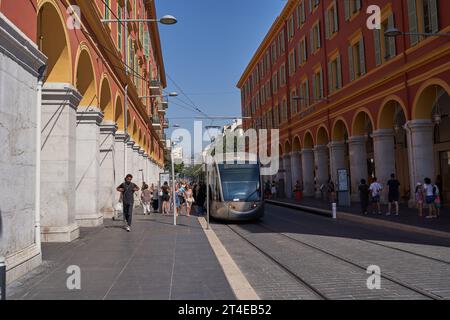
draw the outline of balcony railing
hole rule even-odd
[[[162,93],[162,89],[161,82],[158,80],[151,80],[150,83],[150,94],[153,95],[161,95]]]
[[[161,129],[161,121],[159,116],[155,115],[151,117],[152,124],[154,129],[159,130]]]

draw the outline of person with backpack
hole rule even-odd
[[[391,174],[391,179],[387,182],[388,188],[388,211],[386,214],[387,216],[391,215],[391,210],[392,204],[395,204],[396,216],[400,215],[399,214],[399,201],[400,191],[399,193],[400,182],[395,178],[395,174]]]
[[[121,192],[122,196],[123,208],[123,212],[126,222],[125,229],[129,232],[131,231],[132,215],[134,203],[134,193],[140,190],[138,186],[132,182],[133,177],[130,173],[125,177],[125,181],[117,187],[117,192]]]
[[[372,201],[372,211],[374,215],[375,213],[375,208],[379,209],[378,210],[378,214],[381,215],[380,198],[381,192],[383,188],[382,188],[381,184],[377,182],[377,178],[375,177],[373,177],[373,181],[370,186],[369,189],[371,193]]]
[[[436,217],[435,212],[435,203],[437,187],[432,184],[430,178],[425,178],[424,180],[425,184],[424,185],[425,201],[429,209],[429,215],[425,217],[427,218],[434,218]]]

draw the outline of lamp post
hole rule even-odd
[[[156,95],[144,96],[140,96],[138,97],[142,99],[147,98],[159,98],[159,97],[163,98],[168,97],[177,97],[178,95],[178,93],[176,92],[172,92],[166,95]]]
[[[174,16],[170,15],[166,15],[158,19],[101,19],[102,24],[103,23],[122,22],[158,22],[165,25],[172,25],[177,23],[178,22],[176,18]]]
[[[173,221],[175,227],[177,224],[177,214],[176,209],[177,211],[176,202],[176,196],[175,192],[176,190],[175,185],[176,181],[175,176],[175,170],[174,163],[173,150],[175,145],[180,142],[180,140],[176,141],[168,140],[166,145],[170,146],[171,163],[172,179],[172,193],[173,213],[174,216]],[[177,125],[173,125],[172,128],[178,128],[181,126]]]
[[[387,37],[395,37],[403,35],[419,36],[432,37],[450,37],[450,33],[430,33],[410,32],[404,32],[396,28],[390,28],[385,31],[384,35]]]

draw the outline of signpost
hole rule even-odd
[[[337,182],[338,202],[339,206],[344,206],[349,207],[350,205],[350,197],[349,178],[347,169],[338,169],[337,172]]]

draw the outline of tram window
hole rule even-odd
[[[219,165],[220,171],[224,201],[257,201],[261,199],[260,188],[260,178],[258,165],[233,166],[223,165]]]

